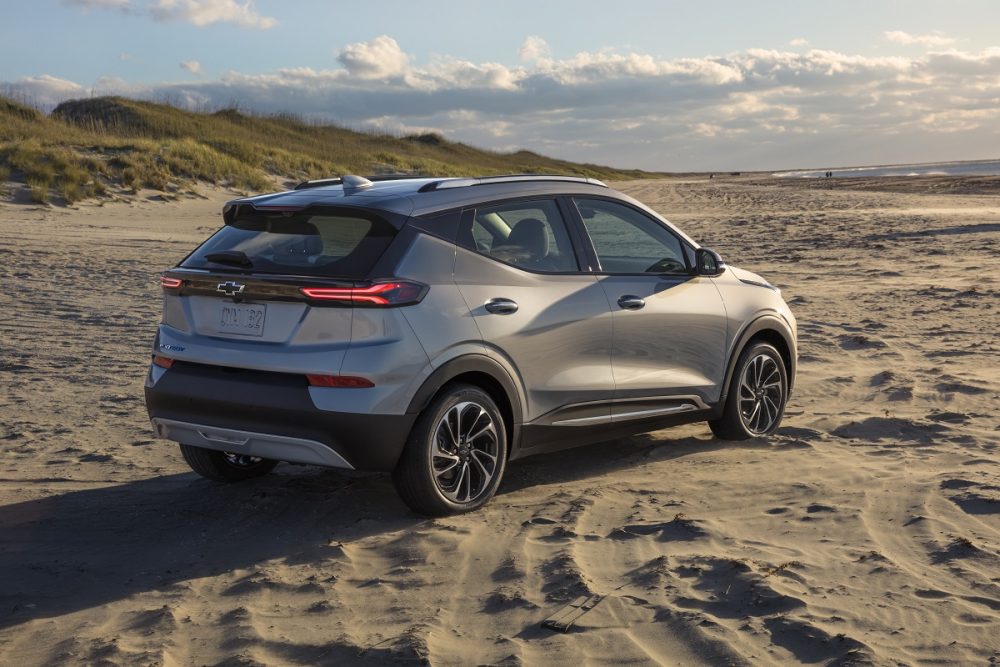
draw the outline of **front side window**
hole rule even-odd
[[[261,273],[268,273],[360,279],[372,269],[396,234],[395,228],[386,221],[349,212],[329,212],[294,212],[290,213],[250,212],[241,215],[210,238],[182,263],[181,267],[219,270],[240,269]]]
[[[479,253],[509,264],[532,271],[549,272],[573,272],[579,269],[565,223],[554,200],[537,200],[511,203],[477,208],[470,227],[463,230],[460,236],[462,245]]]
[[[575,203],[596,251],[602,272],[632,274],[646,273],[657,274],[689,274],[683,245],[679,238],[658,222],[628,206],[604,200],[581,198],[574,198]]]

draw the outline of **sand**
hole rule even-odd
[[[799,319],[801,341],[798,383],[780,433],[766,441],[730,443],[714,440],[705,425],[688,426],[513,463],[497,498],[475,514],[432,521],[411,515],[397,498],[387,476],[281,465],[271,476],[240,485],[218,486],[190,473],[174,445],[153,439],[142,402],[142,383],[160,304],[156,276],[216,227],[223,193],[210,191],[206,200],[80,206],[75,210],[0,203],[0,664],[327,665],[426,662],[437,665],[510,664],[996,664],[1000,659],[1000,316],[1000,194],[945,194],[912,180],[902,193],[721,178],[620,183],[735,264],[760,273],[780,286]],[[540,622],[580,595],[605,597],[565,635],[541,627]]]

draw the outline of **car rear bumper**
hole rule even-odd
[[[360,470],[388,471],[394,468],[417,415],[363,414],[320,410],[312,403],[305,377],[296,375],[226,368],[176,362],[145,388],[146,405],[150,418],[160,437],[189,445],[286,461]]]
[[[157,433],[161,438],[192,446],[270,459],[348,469],[353,469],[352,465],[331,448],[317,441],[265,433],[259,433],[153,417],[151,421]]]

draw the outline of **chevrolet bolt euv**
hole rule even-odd
[[[481,507],[496,491],[510,459],[706,420],[717,437],[738,440],[769,435],[778,428],[795,377],[796,321],[777,289],[758,275],[730,266],[644,205],[592,179],[551,176],[383,180],[348,177],[303,183],[292,191],[233,200],[223,208],[224,226],[161,278],[165,301],[145,389],[148,412],[159,437],[178,442],[186,462],[203,477],[228,482],[260,476],[282,461],[347,469],[391,472],[400,497],[415,511],[433,517]]]

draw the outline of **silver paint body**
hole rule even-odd
[[[376,387],[360,389],[310,387],[309,396],[318,410],[397,416],[407,412],[419,390],[437,368],[468,355],[486,355],[506,370],[518,390],[523,424],[586,425],[710,408],[722,399],[728,370],[748,328],[765,320],[788,340],[795,359],[796,321],[778,292],[756,275],[729,266],[719,277],[663,277],[652,275],[606,275],[590,272],[567,275],[531,273],[466,249],[451,241],[420,233],[397,265],[393,276],[422,282],[430,287],[420,304],[395,308],[313,308],[304,303],[268,302],[263,336],[253,337],[220,333],[213,328],[220,303],[232,301],[227,297],[165,295],[157,352],[182,361],[297,374],[357,375],[370,379]],[[613,190],[586,183],[532,181],[450,188],[419,194],[415,189],[425,181],[386,182],[346,193],[340,185],[264,196],[243,201],[292,205],[298,202],[357,206],[414,216],[527,196],[609,196],[646,212],[695,248],[699,245],[646,206]],[[159,427],[164,437],[195,445],[197,431],[173,425]],[[494,314],[485,309],[486,302],[499,298],[514,300],[519,308],[512,314]],[[628,293],[646,301],[642,310],[623,310],[616,301]],[[153,386],[164,371],[153,365],[147,384]],[[302,462],[317,462],[311,453]]]

